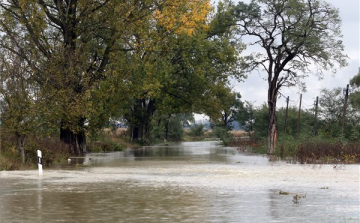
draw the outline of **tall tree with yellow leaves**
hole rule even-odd
[[[202,112],[207,113],[209,107],[216,105],[212,100],[218,88],[227,85],[229,75],[241,77],[237,69],[239,48],[229,40],[229,37],[225,35],[225,29],[221,32],[214,32],[215,26],[210,14],[209,1],[187,1],[190,5],[166,5],[161,9],[155,11],[156,28],[149,33],[142,32],[138,28],[138,34],[134,36],[135,46],[141,48],[135,52],[139,54],[132,54],[126,64],[131,64],[131,79],[127,81],[130,91],[135,93],[133,98],[129,102],[125,116],[130,126],[132,139],[148,142],[150,137],[151,121],[155,109],[160,114],[166,115],[180,113]],[[186,20],[179,14],[170,13],[170,9],[186,13],[190,17]],[[201,8],[207,8],[207,12],[193,8],[195,4],[203,4]],[[180,8],[175,10],[175,6],[190,7],[186,9]],[[200,15],[192,13],[190,9],[200,13]],[[163,21],[165,17],[170,20]],[[166,14],[161,16],[160,12]],[[156,40],[153,42],[148,40]]]

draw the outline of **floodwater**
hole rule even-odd
[[[44,168],[44,175],[40,177],[35,170],[29,171],[0,171],[0,222],[130,222],[151,223],[194,222],[198,223],[215,222],[223,223],[232,222],[332,222],[360,222],[360,165],[310,165],[292,164],[281,161],[269,161],[267,157],[240,153],[234,148],[223,148],[215,142],[188,142],[177,145],[158,147],[145,147],[107,154],[90,154],[83,158],[73,158],[69,164],[50,169]]]

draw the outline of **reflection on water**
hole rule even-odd
[[[360,221],[359,186],[359,165],[345,165],[335,168],[331,165],[297,165],[280,162],[269,162],[267,157],[238,154],[234,148],[223,148],[212,142],[203,142],[199,143],[187,143],[165,147],[143,147],[110,154],[91,154],[83,158],[72,158],[71,163],[58,169],[44,170],[44,176],[38,178],[37,171],[0,172],[0,222],[155,222],[356,222]],[[292,197],[297,194],[306,195],[295,204]],[[280,191],[290,193],[286,195],[279,195]]]

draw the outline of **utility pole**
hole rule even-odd
[[[300,94],[300,99],[299,106],[298,117],[297,132],[297,137],[299,137],[300,133],[300,124],[301,110],[302,98],[302,94]]]
[[[347,84],[347,87],[345,91],[344,89],[345,99],[344,107],[343,111],[342,124],[342,135],[344,135],[344,128],[345,120],[347,105],[348,98],[349,92],[349,84]]]
[[[317,121],[318,107],[318,96],[316,97],[315,110],[315,115],[314,119],[315,117],[314,123],[313,136],[316,136],[317,134]]]
[[[285,133],[287,133],[287,125],[288,111],[289,99],[289,95],[286,100],[287,104],[286,109],[285,124]]]

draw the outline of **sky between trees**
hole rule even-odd
[[[316,96],[320,96],[320,90],[324,88],[331,89],[338,87],[345,88],[351,78],[358,73],[358,69],[360,65],[359,47],[360,31],[360,6],[358,0],[325,0],[329,3],[339,9],[342,22],[342,31],[343,37],[342,39],[345,46],[345,54],[347,54],[349,58],[347,67],[341,69],[339,68],[337,73],[334,77],[330,72],[325,72],[324,78],[321,80],[314,76],[310,75],[305,80],[307,88],[302,97],[303,103],[303,108],[309,108],[313,106]],[[257,107],[267,101],[267,91],[268,89],[267,82],[263,80],[268,75],[259,69],[259,72],[255,71],[248,75],[247,79],[240,83],[235,80],[231,82],[237,92],[240,92],[242,96],[242,100],[253,102]],[[296,87],[291,88],[284,88],[280,91],[285,97],[290,96],[290,105],[298,105],[300,93],[299,89]],[[278,100],[278,108],[286,106],[286,99],[283,97]],[[246,51],[243,52],[244,55],[249,52],[256,50],[257,47],[248,47]],[[243,2],[250,2],[250,0],[243,0]],[[197,116],[198,120],[202,118],[201,116]]]

